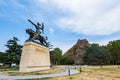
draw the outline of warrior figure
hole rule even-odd
[[[28,19],[29,22],[34,25],[36,29],[36,33],[41,34],[41,30],[40,32],[41,29],[43,34],[44,27],[44,24],[42,22],[42,27],[40,23],[34,24],[36,23],[34,23],[30,20]],[[40,26],[41,26],[41,27],[40,28]]]
[[[36,32],[33,30],[32,29],[26,29],[27,34],[28,33],[30,36],[29,36],[29,39],[25,41],[34,41],[34,40],[38,40],[40,43],[41,44],[45,46],[48,47],[48,42],[45,41],[47,40],[47,37],[45,37],[41,35],[41,31],[42,31],[42,34],[44,29],[44,24],[42,23],[42,27],[41,24],[38,23],[37,24],[33,23],[31,20],[28,19],[29,22],[34,25],[36,29]],[[40,31],[40,30],[42,30]],[[40,27],[41,26],[41,27]]]

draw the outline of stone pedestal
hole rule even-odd
[[[21,58],[20,63],[20,70],[18,71],[23,72],[28,72],[42,70],[50,69],[50,62],[49,49],[48,48],[36,43],[32,42],[26,42],[23,47]]]

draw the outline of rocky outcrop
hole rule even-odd
[[[80,40],[79,38],[77,42],[72,48],[71,48],[63,55],[64,57],[69,56],[72,58],[73,58],[73,59],[76,65],[77,64],[84,64],[84,62],[82,58],[82,56],[86,51],[86,49],[90,46],[89,42],[85,39]]]

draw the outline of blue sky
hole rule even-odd
[[[26,35],[25,29],[30,28],[35,30],[34,26],[33,26],[26,20],[29,19],[36,23],[38,22],[40,23],[44,22],[45,28],[44,36],[48,36],[48,41],[56,47],[58,47],[63,50],[63,54],[66,51],[75,44],[78,39],[86,39],[91,43],[99,43],[100,45],[104,45],[108,43],[109,41],[114,40],[120,39],[120,0],[0,0],[0,47],[0,51],[5,51],[6,49],[5,45],[10,38],[11,40],[14,36],[19,38],[19,44],[24,44],[25,40],[29,37],[27,33]]]

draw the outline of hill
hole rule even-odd
[[[89,42],[85,39],[80,40],[79,38],[75,45],[70,48],[63,56],[64,57],[68,57],[68,56],[72,58],[74,60],[75,64],[84,64],[84,62],[82,58],[82,56],[86,51],[86,49],[90,46]]]

